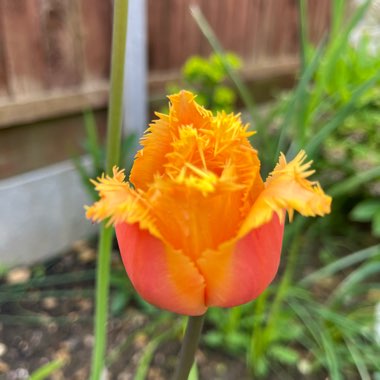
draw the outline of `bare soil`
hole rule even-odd
[[[0,277],[0,380],[26,380],[38,368],[56,359],[62,359],[65,364],[46,379],[59,380],[65,379],[76,380],[88,380],[94,339],[93,334],[93,317],[94,307],[93,290],[94,284],[95,250],[85,242],[77,242],[70,251],[58,258],[31,267],[17,268]],[[142,362],[148,358],[147,351],[153,347],[149,344],[156,336],[168,334],[169,338],[161,340],[147,364],[147,380],[170,379],[180,347],[180,333],[170,334],[170,330],[179,320],[172,317],[168,321],[154,324],[160,317],[160,313],[146,313],[131,299],[117,315],[111,315],[107,326],[109,346],[107,350],[108,379],[123,380],[135,379],[137,369],[142,370]],[[200,379],[249,379],[250,377],[244,363],[244,359],[233,358],[225,354],[209,350],[201,346],[197,353]],[[120,263],[117,253],[113,257],[113,266],[120,267]]]

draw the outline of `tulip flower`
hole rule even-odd
[[[193,93],[183,91],[170,97],[169,115],[157,114],[158,118],[149,127],[141,140],[142,149],[137,153],[128,183],[123,170],[114,167],[112,176],[103,176],[93,183],[101,198],[87,209],[87,217],[95,221],[107,220],[114,225],[123,262],[129,277],[137,292],[147,301],[161,308],[191,316],[202,315],[210,306],[231,307],[251,301],[260,295],[273,280],[279,267],[286,211],[291,219],[295,210],[305,216],[321,216],[330,212],[331,198],[325,194],[318,183],[307,178],[314,172],[303,150],[289,163],[281,153],[278,163],[265,182],[261,179],[259,154],[251,145],[248,139],[253,134],[237,115],[222,112],[215,115],[197,104]]]

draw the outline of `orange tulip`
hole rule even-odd
[[[171,104],[169,115],[157,114],[159,119],[153,122],[141,140],[142,149],[137,153],[128,184],[122,169],[114,168],[112,177],[104,175],[93,182],[100,195],[100,200],[87,209],[87,217],[95,221],[107,219],[114,224],[123,262],[130,279],[137,291],[145,300],[161,308],[187,315],[202,315],[209,306],[233,307],[252,300],[262,293],[273,279],[278,269],[283,235],[285,211],[291,218],[295,210],[306,216],[323,215],[330,212],[331,198],[325,194],[317,182],[312,182],[307,179],[313,172],[303,150],[289,164],[283,155],[265,183],[260,176],[260,162],[248,139],[252,134],[237,115],[220,113],[215,116],[196,103],[192,92],[182,91],[169,97]]]

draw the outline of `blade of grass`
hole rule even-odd
[[[347,194],[355,190],[360,186],[370,181],[380,178],[380,166],[375,167],[362,172],[357,173],[353,176],[338,183],[330,188],[328,192],[332,197],[336,197]]]
[[[347,294],[352,287],[357,285],[358,283],[375,274],[380,273],[380,262],[375,262],[371,261],[365,263],[345,278],[334,290],[331,294],[328,300],[329,304],[334,303],[343,298],[345,294]]]
[[[299,32],[300,43],[299,41],[300,48],[300,69],[301,77],[306,69],[307,65],[308,35],[308,25],[307,0],[299,0],[298,3]],[[297,113],[296,111],[297,119],[297,137],[298,147],[301,147],[305,145],[306,133],[306,126],[308,117],[308,113],[310,106],[309,98],[310,96],[308,91],[304,91],[297,104]]]
[[[96,201],[98,198],[97,192],[95,191],[93,186],[89,180],[90,177],[91,179],[91,174],[90,174],[82,163],[79,157],[73,157],[72,160],[77,171],[80,177],[82,183],[87,191],[90,195],[92,200]]]
[[[276,162],[279,155],[280,151],[284,150],[284,141],[287,128],[291,125],[291,121],[294,116],[296,112],[297,106],[308,91],[308,87],[313,76],[319,64],[321,58],[323,54],[324,49],[323,42],[315,52],[310,62],[301,77],[296,88],[292,97],[289,101],[284,114],[285,115],[279,129],[279,136],[275,153],[273,158],[273,162]]]
[[[342,124],[347,117],[355,108],[361,96],[369,89],[374,86],[376,82],[380,80],[380,73],[379,73],[365,82],[354,91],[351,98],[349,102],[341,108],[327,124],[326,124],[317,132],[306,146],[305,149],[308,153],[309,156],[313,156],[319,146],[327,137],[329,135]]]
[[[299,30],[300,62],[300,72],[303,73],[306,67],[307,59],[308,39],[309,41],[308,34],[308,28],[307,5],[307,0],[298,0],[298,10]]]
[[[341,22],[340,18],[344,18],[344,12],[345,10],[343,5],[337,4],[333,9],[334,13],[333,27],[335,28],[334,33],[330,39],[331,43],[329,46],[326,62],[326,66],[325,71],[327,75],[327,78],[334,74],[334,68],[336,67],[336,63],[339,59],[342,51],[347,45],[350,34],[356,25],[361,21],[369,6],[372,0],[367,0],[361,5],[357,8],[350,20],[345,29],[341,30]],[[336,2],[334,0],[332,3]]]
[[[76,282],[80,282],[94,279],[95,271],[91,269],[92,270],[86,270],[67,273],[62,274],[50,275],[44,277],[38,278],[32,278],[26,282],[21,284],[4,284],[0,285],[0,291],[13,292],[24,291],[29,288],[42,288],[50,286],[69,284],[73,284]]]
[[[355,342],[348,339],[345,339],[345,343],[349,352],[350,352],[361,379],[364,380],[371,380],[371,377],[368,371],[362,355],[358,349],[356,348],[356,344]]]
[[[241,79],[236,71],[230,65],[225,57],[225,52],[198,5],[190,5],[190,11],[192,16],[196,22],[201,31],[209,43],[212,48],[219,58],[223,66],[231,80],[235,85],[238,91],[240,96],[251,116],[252,120],[252,124],[259,124],[260,118],[256,109],[255,105],[248,89]]]
[[[198,367],[196,362],[194,362],[194,363],[189,374],[188,380],[198,380],[199,378],[198,371]]]
[[[93,166],[95,170],[99,170],[103,169],[102,156],[102,148],[99,142],[99,138],[97,130],[95,118],[93,112],[90,110],[86,110],[83,114],[85,130],[86,130],[86,146],[92,158]]]
[[[180,330],[180,324],[176,324],[169,330],[155,337],[147,344],[141,357],[140,358],[136,371],[134,379],[137,380],[146,380],[150,364],[153,358],[155,352],[160,344],[174,337]]]
[[[331,31],[331,37],[332,39],[337,36],[341,28],[342,23],[343,19],[343,15],[345,10],[345,0],[335,0],[333,1],[332,2],[332,10]]]
[[[331,81],[341,74],[337,72],[337,68],[339,65],[339,60],[349,44],[349,37],[352,30],[361,20],[369,4],[369,0],[357,9],[344,29],[341,28],[342,20],[345,15],[345,9],[344,4],[339,4],[341,0],[331,1],[333,19],[332,20],[333,34],[332,32],[326,45],[326,51],[315,81],[311,101],[311,109],[313,109],[325,98],[325,89],[329,87]]]
[[[380,244],[379,244],[353,253],[335,261],[332,263],[318,270],[317,270],[303,278],[299,283],[302,286],[308,286],[314,283],[319,281],[324,278],[332,275],[336,273],[352,266],[366,260],[380,256]]]
[[[27,301],[30,300],[40,300],[44,298],[50,297],[61,298],[90,298],[93,296],[93,289],[91,288],[86,289],[82,288],[82,289],[61,290],[55,289],[54,290],[26,292],[27,291],[15,292],[0,292],[0,304],[4,303],[20,301],[21,300]]]
[[[294,298],[296,299],[309,309],[312,314],[320,316],[322,320],[327,321],[334,324],[342,333],[355,335],[362,335],[366,334],[366,338],[371,338],[371,333],[368,331],[364,331],[362,323],[360,323],[352,319],[347,313],[341,314],[333,310],[328,306],[313,300],[310,292],[293,292]]]
[[[334,344],[330,335],[327,329],[322,325],[315,320],[314,316],[309,313],[305,307],[297,302],[291,301],[287,304],[291,307],[301,320],[309,331],[318,345],[325,351],[327,363],[323,363],[327,368],[330,374],[332,379],[337,380],[341,380],[342,376],[339,363],[338,358],[334,349]]]
[[[53,373],[59,369],[65,364],[65,360],[61,359],[56,359],[46,364],[39,368],[30,375],[29,380],[43,380],[47,378],[53,374]]]

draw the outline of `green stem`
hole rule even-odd
[[[107,145],[106,170],[110,174],[113,166],[118,164],[120,153],[122,122],[122,118],[124,70],[124,64],[126,40],[128,5],[128,0],[114,0],[114,14],[111,68],[110,91],[108,114]],[[110,268],[110,262],[113,234],[113,228],[107,227],[104,222],[101,226],[98,253],[96,284],[96,305],[94,327],[95,342],[92,359],[91,376],[91,380],[99,380],[103,371],[105,354],[107,342],[107,327]]]
[[[196,351],[198,344],[205,316],[205,314],[200,316],[195,316],[189,317],[184,338],[181,349],[180,356],[174,376],[172,380],[187,380],[192,366],[194,362],[195,351]]]
[[[267,323],[266,329],[269,337],[271,336],[278,313],[280,312],[282,303],[287,294],[290,285],[293,279],[297,266],[300,249],[301,240],[300,231],[306,220],[298,217],[295,223],[294,229],[290,235],[291,242],[289,250],[289,254],[286,258],[286,269],[279,284],[275,297],[271,305],[269,316]]]
[[[123,95],[124,73],[124,64],[126,44],[128,7],[128,0],[114,0],[114,18],[113,31],[110,86],[111,85],[109,100],[108,117],[107,150],[106,169],[109,174],[112,170],[113,166],[118,164],[120,156],[123,109]]]
[[[209,24],[203,14],[199,6],[195,5],[190,5],[190,10],[193,17],[199,27],[201,31],[208,41],[214,51],[218,56],[224,68],[232,81],[235,85],[238,91],[241,98],[250,114],[252,119],[253,125],[260,126],[260,118],[253,100],[248,88],[241,79],[235,70],[229,64],[225,57],[225,52],[223,48]],[[258,130],[260,136],[262,132]]]

